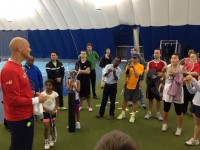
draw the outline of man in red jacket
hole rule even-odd
[[[29,82],[29,80],[25,72],[22,68],[21,62],[26,59],[30,58],[30,52],[31,50],[28,41],[24,39],[19,37],[14,37],[11,41],[9,45],[11,52],[11,56],[10,58],[3,67],[1,73],[1,84],[3,95],[4,108],[5,118],[11,131],[11,150],[31,150],[32,148],[34,132],[33,108],[33,104],[41,103],[45,101],[48,97],[40,93],[38,97],[32,98],[32,91]]]

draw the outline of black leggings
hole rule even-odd
[[[182,108],[183,104],[179,104],[175,103],[174,104],[175,111],[177,115],[181,115],[182,113]],[[169,109],[170,111],[171,105],[173,103],[165,102],[164,100],[164,112],[169,112]]]

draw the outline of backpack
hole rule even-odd
[[[157,71],[154,69],[150,69],[147,74],[146,82],[147,84],[147,88],[153,93],[157,95],[159,95],[158,88],[159,90],[160,79],[159,78],[155,78],[153,77],[157,75]]]

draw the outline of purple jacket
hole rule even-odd
[[[181,100],[182,92],[183,78],[183,74],[178,72],[175,76],[171,84],[170,88],[167,93],[169,95],[174,97],[174,101],[179,101]]]

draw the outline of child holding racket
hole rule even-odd
[[[77,122],[76,123],[76,129],[80,129],[81,128],[80,121],[80,108],[79,110],[80,104],[80,100],[79,96],[80,88],[80,81],[76,79],[76,77],[78,73],[76,70],[72,70],[70,73],[70,77],[69,78],[66,82],[66,86],[68,91],[75,91],[75,110]]]
[[[55,118],[57,114],[57,110],[59,105],[58,93],[53,90],[53,84],[54,84],[53,80],[49,79],[45,82],[45,84],[46,90],[41,93],[43,93],[49,96],[49,98],[43,103],[43,107],[44,113],[43,111],[44,119],[43,118],[44,126],[44,130],[45,144],[44,149],[48,149],[51,147],[49,146],[54,146],[54,141],[52,137],[51,138],[51,134],[49,139],[48,140],[50,124],[50,120],[52,117],[52,121],[55,122]]]

